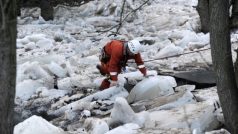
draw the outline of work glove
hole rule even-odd
[[[147,71],[145,67],[139,69],[140,71],[143,75],[144,76],[148,75],[147,74]]]
[[[103,69],[102,66],[97,64],[96,67],[99,71],[101,75],[105,76],[106,74]]]

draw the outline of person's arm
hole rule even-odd
[[[144,63],[141,57],[140,53],[136,54],[135,55],[135,61],[138,67],[138,68],[143,75],[146,76],[147,75],[147,71],[145,67]]]

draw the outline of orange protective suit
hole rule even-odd
[[[110,76],[110,80],[115,81],[117,81],[117,77],[118,75],[121,71],[122,67],[125,67],[126,63],[128,60],[129,59],[134,59],[138,67],[142,74],[146,75],[146,69],[142,60],[140,53],[133,55],[135,56],[130,56],[124,53],[126,52],[124,45],[125,42],[117,40],[112,40],[112,41],[106,44],[103,49],[107,56],[110,57],[108,61],[104,62],[101,62],[100,71],[101,73],[106,74]],[[100,89],[101,90],[111,87],[110,86],[110,82],[108,78],[106,78],[106,80],[105,78],[101,84]]]

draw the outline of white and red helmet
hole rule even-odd
[[[134,54],[138,54],[141,50],[142,48],[140,42],[137,40],[132,40],[128,42],[128,47],[130,51]]]

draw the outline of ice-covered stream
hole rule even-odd
[[[69,7],[59,6],[55,7],[54,21],[44,21],[39,15],[39,18],[30,16],[18,19],[17,56],[17,82],[15,103],[16,103],[15,111],[19,114],[19,121],[23,121],[15,126],[14,134],[32,134],[33,130],[41,134],[76,134],[81,133],[104,134],[116,134],[121,133],[125,134],[144,133],[191,133],[198,134],[208,132],[220,128],[224,121],[215,87],[204,89],[198,89],[193,85],[188,85],[178,86],[174,78],[170,76],[162,76],[157,74],[158,70],[174,72],[176,68],[191,66],[198,68],[205,68],[212,64],[210,50],[203,51],[160,60],[145,62],[150,78],[144,78],[133,63],[130,63],[125,73],[119,75],[120,86],[111,88],[101,91],[98,90],[99,85],[103,78],[97,70],[96,66],[99,62],[98,56],[101,47],[111,39],[120,39],[124,40],[137,39],[143,42],[142,58],[146,61],[152,59],[161,58],[198,50],[210,48],[209,39],[209,34],[204,34],[200,32],[199,17],[194,7],[197,3],[197,0],[156,0],[150,1],[134,14],[130,15],[124,22],[119,32],[119,36],[108,36],[116,32],[116,28],[109,31],[107,30],[118,24],[123,0],[109,0],[105,1],[95,0],[79,7]],[[125,12],[124,17],[142,4],[143,0],[126,0]],[[237,39],[238,33],[234,32],[232,35],[232,48],[237,48]],[[130,83],[135,87],[129,92],[121,85]]]

